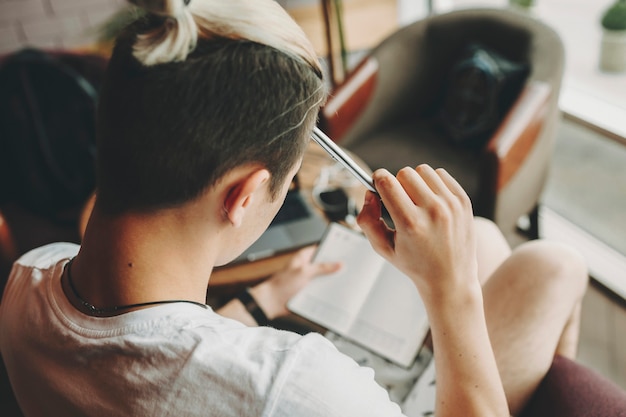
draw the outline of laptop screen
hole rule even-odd
[[[235,263],[250,262],[293,250],[319,242],[323,235],[328,223],[303,196],[296,176],[288,192],[284,203],[266,231],[243,253],[232,262]]]

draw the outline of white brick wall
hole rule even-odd
[[[0,0],[0,54],[4,54],[26,46],[40,47],[71,48],[86,46],[93,44],[96,38],[95,31],[99,25],[105,21],[118,9],[128,4],[126,0]],[[277,0],[283,7],[290,8],[319,3],[319,0]]]
[[[7,53],[26,46],[41,47],[72,48],[86,46],[91,44],[96,40],[95,29],[121,7],[127,4],[125,0],[0,0],[0,54]]]

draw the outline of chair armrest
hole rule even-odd
[[[10,265],[16,260],[18,256],[18,252],[16,244],[9,226],[2,212],[0,212],[0,264],[5,264]]]
[[[492,172],[496,172],[495,191],[501,190],[515,174],[528,156],[541,132],[548,115],[552,90],[549,84],[541,81],[531,81],[526,85],[494,134],[487,144],[485,149],[491,164],[495,165]]]
[[[359,116],[366,106],[373,93],[376,82],[379,67],[378,62],[375,58],[369,57],[363,61],[357,67],[339,87],[332,92],[326,104],[320,111],[320,127],[328,136],[337,142],[345,134]]]
[[[626,416],[626,392],[611,381],[592,370],[578,363],[561,356],[555,356],[551,367],[528,403],[521,417],[565,416],[572,417],[609,417]]]

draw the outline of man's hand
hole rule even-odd
[[[372,192],[367,195],[364,207],[358,218],[359,223],[375,250],[410,277],[418,288],[428,313],[435,355],[437,387],[437,416],[509,416],[508,407],[487,331],[477,267],[473,215],[469,198],[459,184],[444,170],[423,165],[414,169],[404,168],[395,177],[385,170],[379,170],[374,173],[376,188],[395,225],[395,229],[389,229],[381,218],[381,203]]]
[[[363,209],[358,218],[359,224],[375,250],[410,277],[426,299],[432,296],[436,298],[470,287],[478,286],[473,215],[470,199],[460,185],[443,169],[435,170],[425,164],[414,169],[404,168],[395,177],[385,170],[378,170],[373,174],[376,187],[395,225],[395,230],[389,229],[381,219],[381,203],[374,194],[368,193]]]
[[[278,272],[263,282],[254,287],[250,291],[257,303],[265,313],[270,320],[288,313],[286,305],[289,299],[302,289],[310,280],[317,276],[333,273],[340,269],[341,263],[312,263],[312,258],[315,251],[315,247],[308,247],[296,253],[286,268]]]

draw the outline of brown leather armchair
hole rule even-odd
[[[622,417],[626,416],[626,392],[616,384],[597,372],[579,363],[557,355],[553,361],[551,367],[519,417]]]
[[[537,238],[537,207],[547,175],[560,113],[557,106],[564,64],[564,49],[561,39],[552,29],[533,17],[506,9],[466,9],[429,17],[398,30],[373,49],[334,92],[320,114],[320,127],[337,142],[360,157],[373,169],[384,167],[395,173],[398,169],[423,163],[446,168],[461,184],[472,199],[475,214],[494,220],[507,235],[513,232],[520,217],[529,213],[531,221],[531,235]],[[434,110],[446,82],[446,76],[461,50],[472,42],[479,42],[513,61],[529,63],[530,73],[517,99],[484,147],[477,151],[457,146],[445,137],[435,118]]]
[[[2,280],[0,280],[0,284],[4,289],[4,282],[13,262],[18,258],[18,250],[16,246],[12,231],[10,229],[7,221],[1,211],[0,213],[0,276],[2,276]]]

